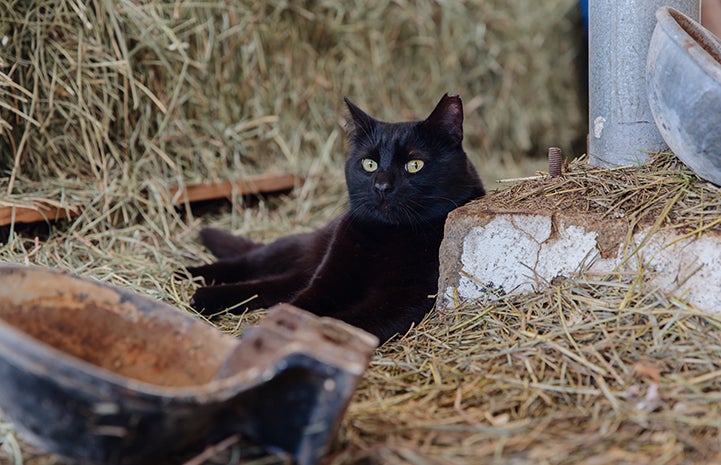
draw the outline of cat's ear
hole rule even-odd
[[[433,128],[447,134],[453,143],[460,144],[463,138],[463,111],[461,99],[458,95],[449,96],[446,92],[429,116],[423,123],[427,127]]]
[[[358,107],[345,96],[344,99],[350,113],[351,119],[349,122],[353,125],[355,129],[367,134],[371,132],[377,122],[374,118],[370,116]]]

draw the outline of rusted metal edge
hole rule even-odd
[[[302,179],[292,174],[263,174],[232,181],[222,181],[214,183],[205,183],[183,186],[175,186],[170,188],[170,193],[174,204],[232,197],[236,193],[241,195],[276,192],[291,189],[303,181]]]
[[[231,181],[223,181],[215,183],[205,183],[183,186],[174,186],[169,189],[174,204],[224,198],[230,198],[235,194],[242,195],[277,192],[291,189],[302,183],[303,179],[292,174],[282,173],[284,174],[262,174],[248,177],[244,179]],[[39,202],[31,205],[10,205],[0,206],[0,226],[5,226],[11,224],[56,221],[62,219],[72,219],[78,217],[83,211],[82,206],[74,205],[59,207]]]
[[[31,223],[45,221],[55,221],[61,219],[72,219],[78,217],[82,212],[81,206],[74,206],[58,207],[40,203],[30,206],[24,206],[12,205],[0,206],[0,226],[5,226],[14,223]]]
[[[187,313],[131,291],[62,271],[8,263],[0,266],[0,408],[22,436],[39,449],[88,464],[117,465],[175,464],[207,447],[237,436],[272,453],[290,458],[295,465],[318,465],[333,443],[350,400],[379,343],[376,337],[337,319],[318,316],[288,304],[277,305],[237,340]],[[118,337],[135,341],[114,355],[88,356],[87,349],[99,351]],[[106,322],[92,327],[90,336],[88,322]]]

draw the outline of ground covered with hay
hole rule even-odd
[[[721,459],[721,321],[646,286],[642,276],[620,274],[601,277],[583,276],[559,282],[538,294],[508,295],[494,303],[466,302],[444,315],[432,314],[422,324],[378,349],[349,408],[326,464],[475,464],[479,463],[560,464],[713,463]],[[2,251],[5,260],[63,267],[134,289],[185,309],[193,284],[170,273],[189,261],[210,258],[192,240],[198,222],[170,218],[168,233],[129,227],[112,236],[91,234],[67,224],[56,226],[46,240],[15,235]],[[565,177],[526,182],[490,195],[509,202],[569,202],[581,209],[594,202],[593,192],[607,191],[598,201],[612,201],[605,208],[634,218],[649,210],[666,227],[695,225],[697,233],[719,228],[719,189],[701,182],[667,153],[644,169],[594,170],[581,161],[572,164]],[[302,188],[285,197],[271,198],[233,213],[228,206],[205,214],[219,225],[231,229],[238,220],[255,237],[270,237],[298,203]],[[52,459],[18,443],[9,425],[1,423],[2,449],[12,464],[54,463]],[[201,463],[284,463],[282,459],[262,455],[258,449],[236,444]],[[218,326],[235,335],[261,317],[262,313],[223,317]],[[327,200],[302,204],[319,223],[343,202],[337,204]],[[629,199],[628,179],[633,181],[633,199]]]
[[[263,241],[323,225],[347,207],[342,177],[344,121],[341,96],[349,96],[371,114],[390,120],[425,117],[445,91],[461,93],[465,106],[466,148],[490,188],[495,177],[533,174],[536,165],[517,161],[555,144],[569,150],[584,131],[575,63],[581,49],[574,1],[400,1],[358,2],[272,1],[147,2],[5,1],[0,1],[0,208],[46,205],[80,212],[76,217],[29,225],[13,222],[0,228],[0,260],[59,268],[128,288],[192,312],[187,303],[197,284],[182,274],[183,266],[212,258],[197,242],[197,231],[207,223]],[[465,303],[444,316],[434,314],[416,328],[378,350],[347,413],[326,464],[629,463],[707,463],[721,460],[721,353],[720,322],[647,287],[639,275],[566,280],[537,295],[509,295],[494,304]],[[509,202],[568,202],[568,208],[595,209],[658,221],[659,227],[683,224],[691,232],[719,227],[718,192],[667,157],[641,170],[592,170],[577,162],[563,179],[530,181],[496,194]],[[258,198],[233,195],[231,200],[192,206],[176,202],[170,186],[244,177],[261,172],[291,172],[306,179],[288,194]],[[0,464],[58,464],[20,441],[9,424],[0,419]],[[279,463],[283,461],[234,444],[205,463]],[[236,335],[263,315],[258,313],[220,319],[219,328]]]
[[[667,296],[645,283],[643,274],[619,272],[604,276],[585,274],[556,282],[538,294],[507,295],[497,302],[466,302],[444,315],[434,315],[409,334],[380,351],[349,414],[346,436],[351,445],[363,444],[365,454],[384,463],[551,463],[558,464],[717,463],[721,458],[721,358],[721,318],[703,313],[679,299]],[[577,212],[592,211],[610,217],[626,217],[632,225],[653,225],[657,230],[672,229],[689,236],[721,232],[721,189],[699,180],[669,153],[655,155],[647,167],[606,170],[590,167],[583,160],[572,163],[565,176],[553,179],[545,175],[492,194],[493,204],[525,209],[563,209]]]

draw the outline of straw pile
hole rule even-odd
[[[338,454],[328,463],[474,464],[478,463],[565,464],[719,463],[721,455],[721,317],[703,314],[679,299],[669,298],[646,284],[642,275],[620,273],[602,277],[588,276],[560,282],[534,295],[508,295],[497,303],[469,302],[444,315],[434,315],[403,339],[382,348],[348,414]],[[656,155],[648,166],[610,170],[590,168],[583,160],[572,163],[568,175],[557,179],[541,178],[493,194],[497,203],[526,209],[555,207],[627,217],[632,224],[650,223],[659,229],[674,228],[691,235],[721,231],[721,189],[700,181],[669,153]]]
[[[467,149],[480,164],[554,145],[568,146],[581,131],[572,63],[578,48],[572,33],[575,1],[379,1],[368,7],[365,2],[116,2],[55,0],[0,3],[0,205],[46,202],[84,206],[79,218],[49,225],[0,228],[0,260],[66,269],[131,289],[189,311],[187,303],[197,283],[173,275],[186,264],[211,259],[195,240],[200,226],[208,223],[262,240],[319,226],[344,209],[341,97],[347,95],[380,119],[424,117],[444,91],[459,92],[465,100]],[[533,296],[510,295],[496,304],[467,303],[444,317],[434,315],[407,335],[380,348],[349,410],[327,464],[395,463],[432,464],[518,463],[700,463],[719,460],[721,352],[718,321],[645,287],[639,277],[620,275],[606,279],[566,281]],[[510,203],[567,202],[568,208],[591,209],[698,231],[719,227],[719,194],[668,158],[641,170],[593,170],[574,163],[572,174],[551,183],[543,180],[524,183],[502,193]],[[232,178],[267,170],[290,171],[306,177],[306,183],[288,195],[250,201],[236,196],[231,203],[192,210],[172,207],[169,185]],[[18,443],[11,427],[0,420],[0,463],[57,463]],[[223,319],[221,329],[237,335],[261,313]],[[239,463],[235,446],[206,463]],[[274,463],[277,459],[262,457],[251,463]]]
[[[647,286],[640,275],[617,274],[601,278],[583,277],[558,283],[535,295],[508,295],[496,303],[467,302],[445,315],[433,314],[410,333],[379,348],[344,419],[341,431],[325,464],[335,465],[380,463],[425,465],[494,463],[513,464],[662,464],[715,463],[721,460],[721,319],[700,313],[679,299],[672,299]],[[653,220],[665,227],[695,228],[696,232],[719,229],[719,189],[697,179],[669,154],[660,154],[651,165],[636,169],[599,170],[588,167],[583,161],[573,163],[564,178],[531,181],[491,194],[512,204],[566,202],[577,210],[592,209],[643,220],[646,212],[655,212]],[[182,307],[192,286],[185,281],[168,279],[162,268],[175,264],[168,243],[159,242],[156,235],[120,230],[111,249],[125,249],[122,259],[106,251],[107,268],[100,261],[92,262],[90,274],[129,286]],[[59,235],[44,243],[16,239],[14,249],[29,248],[30,262],[60,261],[60,250],[79,240],[78,235]],[[210,464],[259,464],[286,463],[282,459],[263,456],[256,448],[242,449],[236,445],[201,463]],[[284,210],[266,211],[265,204],[258,210],[245,210],[245,219],[261,226],[275,221]],[[0,433],[5,435],[3,450],[13,463],[53,463],[30,461],[30,449],[24,448],[25,462],[12,458],[16,443],[12,431],[0,425]],[[224,319],[220,327],[237,335],[263,312]],[[88,237],[82,248],[89,257],[99,254],[100,237]],[[225,215],[218,222],[230,227],[232,215]],[[24,257],[10,255],[7,247],[2,255],[18,262]],[[156,243],[143,243],[155,236]],[[171,232],[182,234],[175,225]]]
[[[8,193],[33,192],[34,186],[21,181],[75,178],[93,179],[106,189],[116,183],[129,190],[137,183],[236,177],[269,166],[299,171],[308,170],[308,162],[327,152],[342,160],[339,126],[343,95],[349,96],[375,115],[389,119],[423,117],[445,91],[461,93],[466,102],[470,143],[482,157],[523,154],[552,145],[568,146],[582,134],[574,61],[579,50],[574,31],[576,15],[573,0],[556,0],[529,5],[524,1],[444,2],[417,0],[410,2],[317,2],[217,1],[200,3],[54,0],[0,3],[0,165],[9,171],[3,185]]]
[[[679,299],[671,298],[646,285],[642,276],[619,273],[603,277],[586,276],[560,282],[537,294],[507,295],[498,303],[467,302],[445,315],[433,314],[411,332],[379,349],[347,413],[338,439],[326,463],[336,465],[374,463],[428,465],[493,463],[504,464],[668,464],[719,463],[721,451],[721,318],[699,312]],[[700,181],[669,153],[662,153],[642,168],[594,169],[581,160],[571,163],[564,178],[539,178],[493,194],[497,202],[543,208],[553,206],[625,216],[634,224],[652,222],[662,228],[679,228],[689,233],[720,232],[721,201],[718,188]],[[265,457],[239,463],[284,463],[280,460]],[[227,451],[211,463],[233,463]]]
[[[595,213],[604,218],[627,218],[632,226],[654,224],[660,228],[669,228],[681,233],[700,233],[710,229],[719,230],[721,207],[721,189],[705,182],[699,182],[697,177],[669,151],[650,155],[648,164],[636,169],[616,168],[611,175],[608,170],[589,167],[584,159],[576,160],[566,169],[570,171],[566,176],[550,180],[541,176],[527,182],[518,184],[496,196],[493,202],[501,207],[527,208],[532,210],[553,209]]]

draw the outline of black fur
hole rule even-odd
[[[201,231],[201,240],[220,260],[208,265],[188,268],[193,275],[204,277],[209,286],[199,288],[193,296],[193,306],[202,311],[212,313],[259,295],[238,310],[261,308],[280,302],[288,302],[319,315],[332,316],[369,331],[384,341],[421,320],[434,304],[431,295],[437,292],[439,259],[438,253],[446,217],[451,210],[485,194],[481,181],[462,148],[462,105],[459,97],[445,95],[427,119],[413,122],[389,123],[377,121],[346,99],[353,127],[350,137],[351,150],[346,163],[345,172],[350,199],[349,211],[315,232],[288,236],[266,245],[210,228]],[[418,165],[423,162],[422,168],[413,174],[406,169],[408,162]],[[372,172],[363,168],[364,159],[372,160]]]

